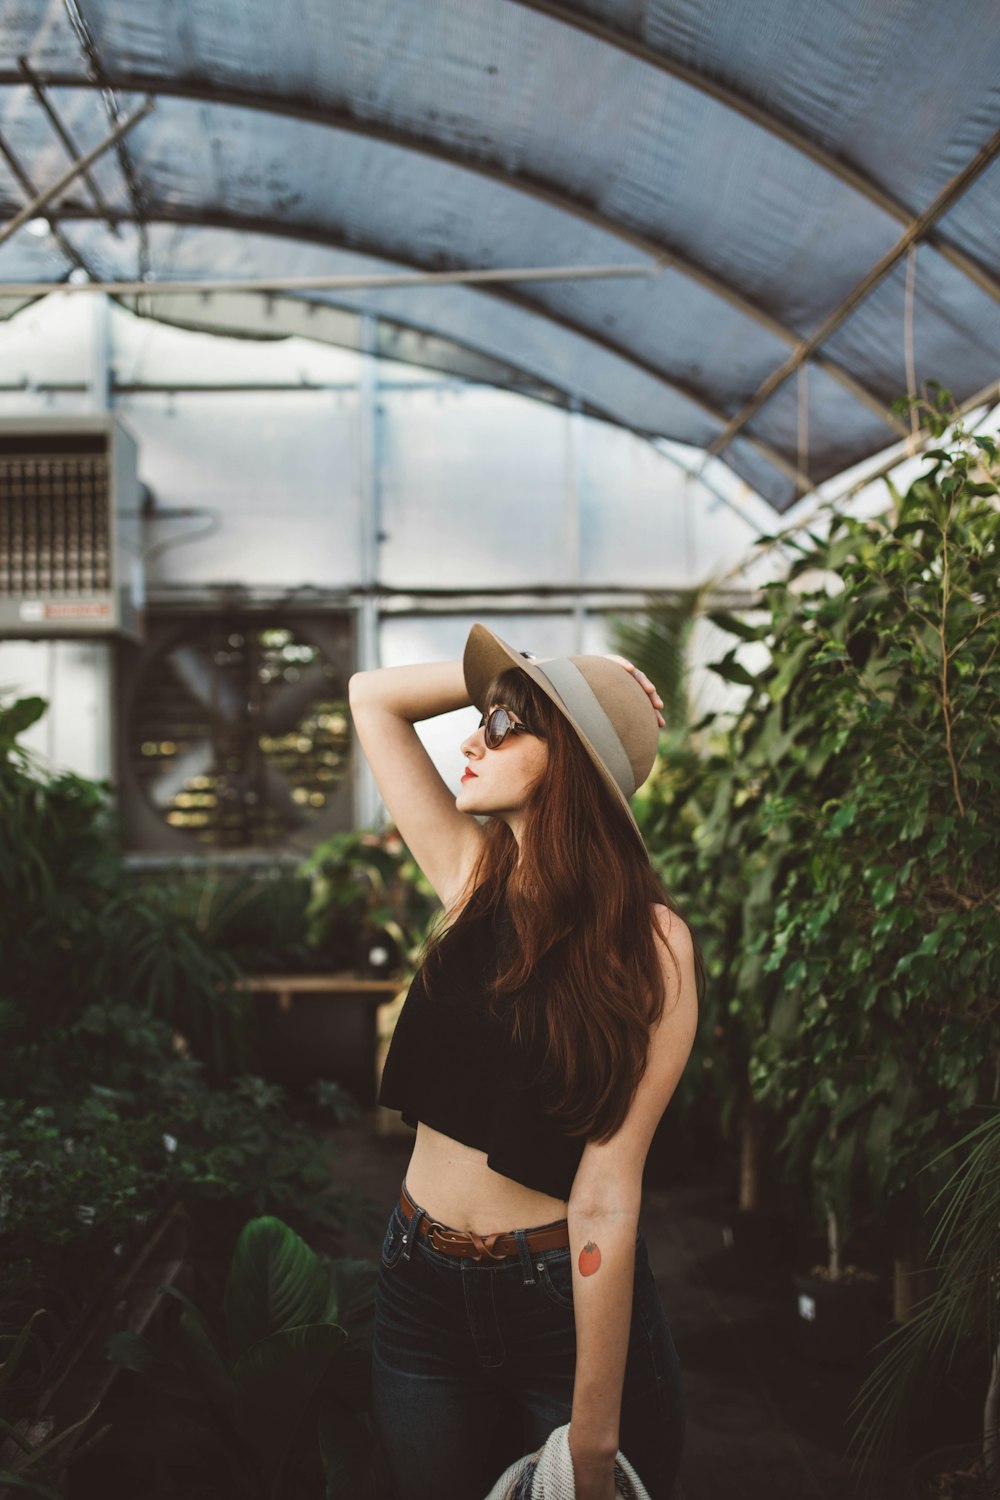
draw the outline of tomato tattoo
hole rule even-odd
[[[599,1269],[601,1262],[601,1251],[594,1241],[588,1241],[579,1254],[579,1268],[581,1276],[588,1276],[593,1274]]]

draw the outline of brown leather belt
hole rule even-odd
[[[518,1244],[513,1233],[497,1231],[482,1237],[473,1231],[464,1232],[442,1225],[423,1213],[417,1226],[417,1233],[426,1237],[434,1248],[444,1253],[479,1260],[483,1258],[498,1259],[518,1253]],[[530,1252],[569,1246],[568,1220],[562,1219],[550,1225],[527,1230],[525,1234],[526,1245]],[[408,1221],[412,1222],[416,1206],[409,1197],[404,1182],[400,1196],[400,1208]]]

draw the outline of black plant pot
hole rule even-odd
[[[875,1284],[867,1280],[832,1281],[816,1276],[799,1274],[792,1277],[797,1310],[796,1335],[800,1352],[819,1363],[834,1365],[856,1365],[864,1359],[880,1336],[882,1329],[875,1303]]]

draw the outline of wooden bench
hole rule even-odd
[[[295,1086],[319,1079],[331,1079],[349,1090],[362,1108],[373,1108],[376,1101],[378,1053],[378,1008],[397,997],[408,986],[408,980],[368,978],[347,973],[327,974],[275,974],[247,976],[234,987],[253,994],[264,1075],[271,1081]]]

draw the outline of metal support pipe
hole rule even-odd
[[[80,160],[80,150],[55,109],[41,81],[26,58],[22,56],[18,60],[21,71],[73,163]],[[83,169],[80,174],[86,185],[96,209],[116,237],[120,237],[120,230],[117,221],[105,202],[89,169]]]
[[[585,605],[580,590],[582,586],[582,553],[581,494],[583,475],[583,446],[584,436],[583,421],[579,399],[572,397],[566,417],[567,431],[566,496],[567,572],[569,582],[577,591],[573,608],[574,628],[574,652],[579,654],[584,652]]]
[[[167,295],[224,292],[291,292],[436,285],[472,285],[502,282],[527,282],[642,277],[658,274],[660,266],[609,265],[603,266],[566,266],[518,268],[496,268],[414,273],[369,273],[350,275],[234,279],[159,281],[115,281],[61,284],[49,282],[0,283],[0,295],[43,295],[56,291],[63,293],[86,293],[99,292],[117,296],[143,294]]]
[[[528,299],[509,287],[485,288],[483,295],[513,305],[634,366],[670,392],[678,393],[705,412],[720,429],[726,425],[726,414],[706,400],[698,391],[675,379],[656,366],[596,331],[561,315],[544,304]],[[471,277],[495,280],[525,279],[525,272],[505,271],[435,273],[417,267],[406,273],[390,273],[405,285],[420,277],[422,284],[438,279],[452,282]],[[195,216],[173,210],[167,215],[161,206],[152,217],[156,222],[247,230],[250,226],[240,219],[200,212]],[[770,464],[789,477],[803,494],[813,488],[811,479],[767,442],[748,433],[745,438]],[[308,233],[300,227],[293,229],[276,221],[268,221],[262,232],[342,249],[344,245],[325,234]],[[140,283],[127,283],[130,289],[137,288],[152,299],[168,288],[177,288],[180,283]],[[43,283],[35,295],[91,289],[85,284]],[[588,398],[587,404],[591,411],[623,426],[620,413]],[[24,297],[29,283],[0,284],[0,295]],[[92,289],[114,291],[114,283],[93,284]],[[645,268],[631,267],[626,270],[633,275],[650,274]],[[361,253],[378,256],[383,252],[362,247]],[[291,306],[307,308],[310,303],[292,301]],[[632,428],[645,438],[652,436],[648,431]],[[468,346],[482,353],[487,352],[473,343]],[[365,277],[365,284],[371,285],[373,278]]]
[[[44,206],[59,195],[96,160],[116,143],[155,108],[155,99],[149,98],[136,112],[119,123],[111,133],[83,157],[78,159],[55,183],[40,193],[0,229],[0,245],[10,238],[25,222],[38,216]],[[6,295],[23,295],[22,289],[16,288],[12,291],[8,291]],[[67,284],[62,290],[76,290],[75,284]],[[52,283],[45,283],[45,292],[52,292]],[[145,284],[141,284],[141,290],[149,290]],[[44,295],[40,292],[34,295]]]
[[[11,146],[0,132],[0,155],[5,159],[13,174],[27,197],[34,200],[39,190],[26,171]],[[84,258],[59,226],[55,214],[49,220],[52,235],[61,252],[68,261],[86,272],[88,276],[92,276],[92,271]]]
[[[362,314],[360,334],[360,375],[358,393],[358,477],[360,568],[362,590],[356,613],[356,665],[358,670],[376,669],[380,665],[379,552],[380,538],[377,465],[378,415],[376,336],[376,319],[370,314]],[[355,818],[358,826],[373,827],[382,818],[382,802],[375,779],[365,758],[356,750],[354,772]]]
[[[961,171],[954,175],[930,203],[908,226],[895,245],[866,273],[840,305],[829,314],[812,334],[795,349],[781,365],[762,381],[755,394],[727,424],[722,433],[709,444],[705,457],[718,455],[746,425],[769,398],[804,362],[872,291],[938,220],[989,166],[1000,151],[999,129]]]
[[[108,298],[97,298],[90,306],[91,317],[90,346],[91,376],[90,384],[91,402],[94,410],[103,413],[110,411],[111,349],[110,306]]]

